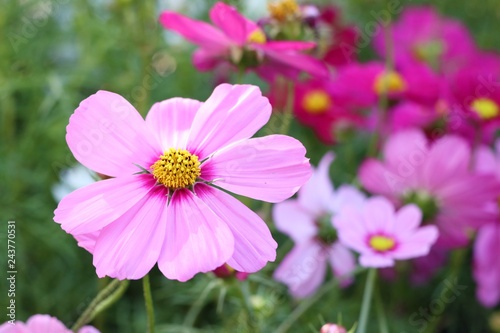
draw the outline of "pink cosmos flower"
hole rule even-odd
[[[315,43],[302,41],[270,41],[262,29],[255,23],[242,16],[235,8],[218,1],[210,11],[210,18],[216,27],[205,22],[194,20],[171,11],[164,11],[160,16],[160,22],[167,29],[175,31],[191,42],[200,47],[193,55],[193,62],[196,68],[201,71],[208,71],[214,69],[220,62],[229,62],[243,69],[251,68],[264,78],[271,80],[278,74],[284,75],[295,79],[301,70],[314,76],[325,77],[329,74],[326,65],[317,59],[301,52],[315,48]]]
[[[471,160],[471,150],[467,142],[462,138],[452,135],[447,135],[430,144],[422,132],[414,129],[399,132],[389,137],[383,148],[384,162],[372,159],[364,162],[359,171],[359,177],[362,184],[369,192],[386,196],[399,206],[405,203],[415,203],[422,209],[425,223],[436,223],[440,229],[440,244],[448,248],[467,245],[469,240],[468,232],[494,220],[495,216],[487,208],[488,203],[498,195],[499,187],[493,176],[476,173],[470,170]]]
[[[500,211],[498,205],[498,201],[491,203],[491,209],[496,212],[497,217],[496,221],[480,228],[478,232],[474,245],[473,258],[473,271],[477,286],[476,294],[479,301],[486,307],[492,307],[500,303],[500,256],[498,255],[500,252]],[[476,153],[476,170],[482,173],[495,175],[497,180],[500,181],[500,140],[496,141],[495,153],[485,146],[480,147]]]
[[[360,107],[367,107],[378,106],[382,95],[387,94],[388,98],[392,100],[404,100],[416,102],[426,105],[434,105],[440,97],[445,83],[443,79],[431,71],[430,68],[422,64],[414,64],[401,67],[388,71],[384,63],[372,61],[367,63],[355,63],[345,66],[340,69],[336,80],[342,83],[343,87],[342,93],[345,98],[349,98],[353,104],[357,103]]]
[[[299,122],[307,126],[312,128],[320,140],[327,144],[332,144],[337,141],[337,137],[347,130],[363,126],[363,118],[351,110],[351,106],[346,102],[342,100],[342,95],[338,93],[342,86],[341,82],[330,80],[320,80],[313,79],[295,83],[294,87],[294,103],[293,107],[294,115]],[[287,99],[288,87],[279,84],[283,82],[278,81],[272,85],[270,97],[274,108],[280,109],[286,107]]]
[[[354,187],[345,185],[340,187],[335,193],[329,177],[329,168],[334,155],[330,153],[324,156],[310,180],[299,190],[297,199],[291,199],[275,205],[273,211],[273,216],[277,229],[291,237],[295,243],[295,247],[287,255],[274,274],[275,279],[286,284],[294,297],[301,298],[312,295],[324,280],[328,261],[331,265],[333,273],[344,284],[350,282],[349,274],[355,269],[355,260],[353,254],[343,245],[336,241],[335,231],[331,222],[331,216],[337,214],[348,205],[360,206],[364,199],[364,195]]]
[[[406,6],[398,21],[392,25],[391,32],[394,48],[395,61],[397,66],[412,64],[426,63],[438,72],[451,73],[462,67],[476,52],[476,47],[473,39],[467,29],[460,21],[440,16],[431,6],[424,7]],[[386,54],[385,38],[383,34],[377,34],[374,39],[374,47],[378,54],[385,58]]]
[[[446,116],[446,111],[442,107],[442,103],[438,102],[434,107],[427,106],[419,103],[408,101],[404,101],[390,109],[388,117],[389,129],[389,133],[412,128],[426,129],[432,131],[437,129],[433,129],[439,120]]]
[[[438,229],[434,226],[419,227],[422,220],[422,212],[416,205],[406,205],[396,212],[391,202],[383,197],[374,197],[367,200],[361,210],[349,207],[342,211],[338,216],[334,217],[334,224],[337,228],[340,242],[346,246],[360,253],[359,261],[361,266],[368,267],[386,267],[393,266],[396,260],[404,260],[427,255],[438,236]]]
[[[140,279],[156,264],[167,278],[186,281],[197,273],[211,271],[225,263],[240,272],[255,272],[275,258],[276,244],[263,220],[236,199],[219,188],[260,200],[279,202],[293,195],[310,176],[311,169],[302,144],[289,136],[273,135],[250,139],[270,118],[271,106],[256,86],[222,84],[217,87],[205,103],[190,99],[175,98],[154,104],[145,121],[125,98],[110,92],[100,91],[84,100],[70,118],[66,137],[69,147],[78,161],[90,169],[115,178],[103,180],[73,192],[62,200],[56,210],[54,219],[67,232],[73,235],[83,247],[93,254],[93,262],[99,277],[107,276],[123,279]]]
[[[72,331],[64,326],[64,324],[56,318],[48,315],[37,314],[29,318],[26,323],[16,321],[14,325],[8,322],[5,323],[0,326],[0,333],[72,333]],[[78,330],[78,333],[99,333],[98,330],[91,326],[85,326]]]
[[[448,128],[451,132],[457,133],[465,137],[471,142],[479,138],[483,142],[489,144],[493,142],[497,131],[500,127],[500,89],[498,89],[498,80],[500,80],[500,58],[497,54],[481,53],[469,62],[466,67],[462,68],[450,78],[450,92],[447,98],[447,102],[450,106],[450,114]]]

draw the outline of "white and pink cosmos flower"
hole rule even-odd
[[[110,92],[100,91],[84,100],[70,118],[66,137],[69,147],[78,161],[95,172],[112,177],[77,190],[64,198],[56,209],[54,220],[77,239],[80,245],[93,254],[93,263],[99,277],[109,276],[121,279],[140,279],[157,263],[166,278],[186,281],[198,273],[211,271],[226,263],[239,272],[254,272],[275,259],[277,245],[264,221],[255,213],[222,189],[255,199],[278,203],[293,195],[310,178],[311,170],[304,146],[293,138],[281,134],[249,139],[270,119],[271,106],[257,86],[222,84],[216,88],[206,102],[181,98],[173,98],[154,104],[144,120],[131,104],[119,95]]]
[[[0,333],[73,333],[73,331],[69,329],[60,321],[56,318],[49,315],[36,314],[29,318],[25,323],[18,321],[13,324],[7,322],[1,325],[0,326]],[[78,333],[100,333],[98,330],[91,326],[84,326],[78,330]]]
[[[295,243],[294,247],[286,256],[274,273],[274,278],[288,286],[291,294],[298,299],[312,295],[325,279],[328,263],[330,264],[334,276],[340,279],[341,284],[346,285],[352,280],[350,275],[356,267],[356,261],[353,253],[337,240],[331,219],[343,209],[349,206],[360,207],[365,200],[365,196],[358,190],[352,186],[342,185],[335,191],[329,177],[329,169],[334,157],[332,153],[327,153],[322,159],[310,180],[299,190],[297,199],[291,199],[275,205],[273,211],[273,217],[277,229],[291,237]]]
[[[422,221],[422,212],[417,206],[412,204],[404,206],[396,212],[391,202],[383,197],[372,197],[366,201],[361,210],[348,207],[341,212],[338,216],[334,217],[334,224],[338,231],[338,235],[341,243],[360,254],[359,262],[362,267],[389,267],[394,265],[396,260],[405,260],[427,255],[438,237],[438,230],[436,226],[427,226],[419,227]]]

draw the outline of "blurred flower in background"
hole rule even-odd
[[[17,321],[13,324],[8,322],[0,325],[0,332],[3,333],[73,333],[73,331],[65,327],[63,323],[56,318],[48,315],[37,314],[29,318],[25,323]],[[75,333],[100,333],[98,330],[91,326],[85,326],[81,328]]]

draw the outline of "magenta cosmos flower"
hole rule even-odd
[[[311,170],[303,145],[289,136],[275,135],[250,139],[269,119],[272,107],[256,86],[222,84],[217,87],[205,103],[190,99],[175,98],[154,104],[145,121],[124,98],[111,92],[99,91],[82,102],[70,119],[66,137],[69,147],[78,161],[96,172],[113,177],[77,190],[63,199],[56,210],[54,219],[84,247],[93,254],[93,262],[99,277],[108,276],[123,279],[137,279],[143,277],[156,263],[167,278],[186,281],[199,272],[208,272],[226,263],[239,272],[255,272],[274,259],[277,245],[265,223],[251,210],[220,188],[259,200],[279,202],[293,195],[310,176]]]
[[[473,39],[465,26],[459,21],[441,16],[430,6],[423,7],[409,6],[402,11],[400,19],[392,25],[391,32],[394,48],[394,56],[397,65],[403,65],[419,63],[426,63],[437,71],[445,73],[452,73],[464,65],[476,52],[476,47]],[[374,47],[378,54],[385,58],[386,54],[385,36],[381,33],[374,37]]]
[[[438,236],[438,229],[434,226],[419,227],[422,220],[421,210],[416,205],[406,205],[396,212],[391,202],[382,196],[368,199],[361,210],[349,207],[342,211],[338,216],[334,217],[334,223],[338,230],[340,242],[346,246],[360,253],[359,263],[365,267],[386,267],[393,266],[396,260],[404,260],[427,255]]]
[[[500,256],[498,255],[500,252],[500,211],[498,205],[498,200],[491,202],[491,209],[496,212],[497,216],[496,221],[480,228],[478,232],[474,245],[473,270],[477,286],[476,294],[479,301],[485,306],[492,307],[500,303]],[[480,147],[476,153],[476,169],[478,172],[495,175],[497,180],[500,181],[500,141],[496,141],[495,153],[485,146]]]
[[[210,18],[216,27],[204,22],[192,19],[171,11],[163,11],[160,17],[161,24],[167,29],[175,31],[191,42],[199,46],[193,55],[193,62],[196,68],[201,71],[208,71],[213,69],[222,62],[229,62],[243,69],[254,68],[259,75],[272,81],[277,73],[288,77],[295,78],[300,71],[304,71],[314,76],[324,77],[329,74],[326,65],[317,59],[302,53],[315,47],[316,43],[303,41],[270,41],[261,27],[243,16],[234,8],[218,1],[210,11]]]
[[[396,204],[413,203],[418,205],[423,212],[425,223],[436,223],[440,229],[440,244],[448,248],[467,245],[469,240],[469,232],[474,230],[478,227],[494,220],[495,216],[487,209],[488,203],[498,195],[499,188],[493,176],[484,174],[478,174],[470,170],[471,160],[471,149],[465,140],[459,137],[451,135],[444,136],[431,144],[420,130],[407,130],[391,135],[383,147],[384,162],[372,159],[364,162],[359,171],[360,182],[370,192],[386,196]]]
[[[337,277],[344,283],[350,283],[350,274],[355,268],[355,259],[353,255],[347,248],[337,241],[336,233],[331,221],[331,217],[350,205],[357,207],[365,200],[364,195],[352,186],[341,186],[335,193],[329,177],[329,169],[334,154],[328,153],[322,160],[310,180],[299,190],[297,199],[293,199],[274,205],[273,216],[277,229],[291,237],[295,243],[295,247],[287,255],[274,274],[275,279],[286,284],[294,297],[300,298],[309,296],[314,293],[324,280],[326,273],[327,263],[330,263],[333,273]]]
[[[17,321],[13,324],[6,322],[0,326],[0,333],[72,333],[72,331],[64,326],[64,324],[56,318],[48,315],[37,314],[29,318],[26,323],[21,322]],[[78,333],[99,333],[99,331],[93,327],[89,326],[85,326],[78,330]]]

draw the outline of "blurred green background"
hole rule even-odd
[[[214,86],[214,74],[198,73],[191,64],[190,57],[193,47],[171,34],[166,34],[156,21],[161,10],[175,8],[204,20],[213,1],[206,1],[58,0],[37,1],[25,0],[1,0],[0,29],[2,36],[0,51],[0,200],[1,284],[0,308],[5,309],[7,300],[4,275],[6,270],[6,221],[16,220],[17,303],[17,318],[24,321],[33,314],[46,313],[56,316],[68,325],[76,319],[103,284],[96,277],[91,256],[53,222],[53,212],[57,204],[51,194],[51,187],[59,181],[61,171],[76,164],[65,142],[65,127],[71,114],[82,100],[102,88],[124,95],[144,116],[154,102],[175,96],[206,100]],[[269,279],[276,264],[270,264],[246,283],[252,294],[253,317],[252,321],[240,299],[240,289],[232,282],[217,281],[212,275],[199,275],[189,283],[167,281],[155,267],[151,273],[158,328],[158,332],[197,332],[194,328],[182,327],[188,312],[199,313],[193,325],[203,332],[272,332],[287,319],[298,304],[287,296],[286,288]],[[481,48],[500,51],[500,3],[496,0],[471,1],[443,0],[441,1],[401,1],[402,6],[434,3],[441,13],[460,19],[469,27]],[[364,276],[359,276],[355,285],[341,292],[331,287],[292,327],[289,332],[318,332],[322,322],[336,320],[340,314],[344,322],[353,324],[358,314]],[[427,307],[439,292],[440,284],[452,273],[444,271],[434,279],[433,286],[414,289],[404,282],[382,286],[394,332],[417,332],[408,317],[420,307]],[[488,332],[488,322],[492,312],[484,310],[474,300],[474,287],[468,265],[456,273],[468,287],[462,296],[445,310],[436,322],[435,332]],[[104,332],[144,332],[146,322],[140,281],[133,281],[124,297],[93,322]],[[384,1],[369,0],[332,1],[343,9],[347,21],[362,25],[374,18],[372,13],[385,7]],[[295,126],[291,134],[304,140],[314,165],[327,147],[318,146],[311,138],[311,132]],[[335,164],[342,172],[332,174],[336,181],[351,180],[356,171],[347,169],[340,158]],[[282,258],[292,245],[284,236],[276,233],[279,242],[278,257]],[[254,0],[232,2],[242,9],[259,7]],[[366,48],[360,57],[367,60],[374,55]],[[335,147],[341,155],[353,147]],[[394,301],[404,293],[405,304]],[[8,320],[3,313],[0,322]],[[251,82],[260,82],[250,75]],[[199,299],[205,293],[207,300]],[[255,207],[259,204],[246,202]]]

